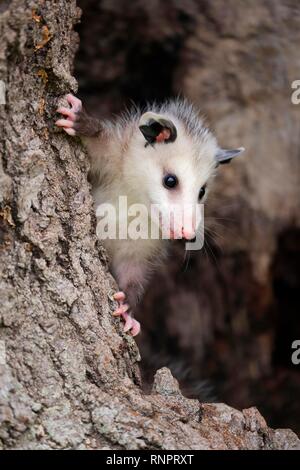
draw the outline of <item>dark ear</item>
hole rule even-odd
[[[223,149],[219,148],[216,155],[217,163],[218,164],[223,164],[228,163],[232,160],[231,159],[237,156],[242,153],[245,149],[242,147],[235,149]]]
[[[139,128],[148,144],[161,143],[170,143],[175,141],[177,137],[177,131],[175,126],[173,122],[160,115],[150,112],[146,112],[148,113],[143,114],[140,120]]]

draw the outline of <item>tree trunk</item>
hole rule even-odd
[[[139,354],[135,341],[129,336],[122,333],[119,322],[110,315],[115,306],[111,296],[117,286],[108,272],[106,254],[95,238],[95,222],[89,185],[87,181],[87,158],[80,144],[55,129],[53,125],[56,107],[67,92],[76,92],[77,84],[72,75],[72,66],[78,39],[72,28],[81,14],[74,0],[43,1],[15,0],[0,5],[0,78],[6,89],[6,105],[0,105],[0,204],[0,264],[1,268],[0,345],[0,444],[3,448],[43,449],[92,448],[161,449],[296,448],[300,442],[291,430],[271,431],[255,409],[237,411],[224,405],[206,405],[183,397],[168,369],[158,370],[151,395],[141,393],[138,364]]]

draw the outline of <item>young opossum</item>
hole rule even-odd
[[[129,205],[139,203],[150,209],[150,205],[159,205],[165,212],[175,205],[183,211],[186,206],[194,206],[205,201],[209,185],[219,164],[228,162],[234,157],[240,154],[244,149],[224,150],[218,146],[216,139],[203,122],[191,104],[184,100],[171,100],[161,105],[149,106],[144,113],[136,109],[113,121],[100,121],[89,116],[83,108],[80,100],[70,94],[66,97],[71,108],[61,107],[56,110],[65,117],[57,121],[56,125],[63,128],[70,136],[80,135],[91,159],[91,174],[93,182],[93,192],[96,208],[104,203],[110,203],[115,207],[118,214],[118,222],[129,215],[118,212],[119,196],[127,196]],[[111,259],[111,270],[118,283],[120,291],[114,295],[120,306],[113,314],[122,317],[125,322],[124,331],[129,331],[134,336],[140,332],[140,324],[132,316],[135,306],[140,298],[150,273],[160,260],[165,249],[166,241],[161,239],[107,239],[103,240]],[[169,226],[170,238],[183,238],[189,240],[195,237],[197,227],[193,218],[186,220],[183,224]]]

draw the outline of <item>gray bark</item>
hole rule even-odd
[[[115,306],[111,296],[117,287],[108,272],[106,255],[96,239],[92,202],[87,176],[88,165],[86,156],[80,144],[54,129],[53,118],[57,106],[65,93],[78,90],[72,71],[72,65],[78,39],[72,28],[81,14],[72,0],[44,1],[16,0],[0,6],[0,79],[6,83],[6,105],[0,105],[0,204],[0,259],[1,273],[0,296],[0,446],[4,448],[41,449],[137,448],[168,449],[296,448],[300,442],[291,430],[269,430],[264,420],[254,408],[240,412],[221,404],[206,405],[183,397],[168,369],[157,371],[152,393],[144,396],[139,386],[140,380],[138,367],[139,353],[134,339],[122,333],[118,320],[110,316]]]

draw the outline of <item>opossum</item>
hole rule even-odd
[[[183,212],[184,207],[196,206],[199,202],[204,203],[217,167],[243,152],[244,148],[228,150],[220,148],[215,137],[203,121],[193,106],[187,100],[181,99],[170,100],[162,104],[149,105],[143,110],[136,108],[111,121],[92,118],[85,111],[80,100],[69,93],[66,98],[71,108],[59,107],[57,111],[65,117],[56,121],[56,125],[63,128],[66,133],[72,136],[80,135],[90,157],[90,169],[93,185],[93,194],[96,208],[105,203],[109,203],[116,208],[119,223],[129,215],[119,212],[119,196],[128,196],[128,206],[138,203],[149,209],[151,205],[159,205],[163,211],[175,205]],[[120,288],[114,297],[119,306],[113,315],[122,317],[125,322],[124,331],[129,332],[134,336],[140,332],[140,323],[133,318],[134,310],[142,294],[150,274],[161,260],[166,249],[166,241],[161,238],[133,239],[116,239],[106,239],[102,242],[107,249],[111,260],[110,266]],[[183,223],[168,226],[170,238],[183,238],[189,241],[195,237],[197,227],[193,217],[188,220]]]

